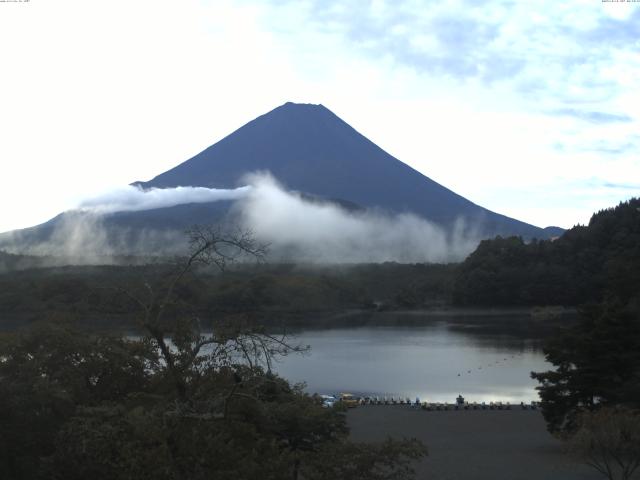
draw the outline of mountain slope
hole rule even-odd
[[[313,203],[331,202],[347,212],[364,212],[367,208],[390,213],[411,213],[445,227],[447,231],[460,220],[464,221],[467,236],[475,239],[492,237],[496,235],[544,239],[559,235],[563,231],[556,227],[540,228],[490,211],[477,205],[418,172],[387,153],[362,135],[322,105],[287,103],[255,119],[192,158],[146,182],[135,182],[142,188],[168,188],[180,186],[231,188],[246,184],[245,176],[250,173],[268,171],[288,189],[299,191],[302,198]],[[191,225],[216,223],[227,220],[237,221],[231,200],[218,202],[184,204],[150,210],[118,212],[97,217],[76,212],[66,212],[39,226],[0,235],[0,248],[17,253],[47,253],[50,247],[62,243],[86,249],[87,238],[97,250],[148,252],[157,245],[163,248],[176,242],[171,238],[183,238],[182,232]],[[429,243],[430,239],[422,238],[423,243]]]
[[[179,186],[200,186],[222,188],[230,188],[240,185],[245,174],[257,171],[269,171],[288,188],[327,198],[342,199],[364,207],[375,207],[396,213],[411,212],[446,226],[461,218],[465,219],[471,227],[478,228],[486,237],[496,234],[546,238],[550,235],[542,229],[490,211],[477,205],[428,178],[390,155],[362,135],[322,105],[299,104],[287,103],[257,118],[192,158],[146,182],[135,183],[145,188],[163,188]]]

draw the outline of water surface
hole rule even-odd
[[[295,336],[295,342],[312,347],[309,354],[284,357],[273,368],[290,382],[306,382],[308,392],[326,393],[349,392],[364,395],[402,395],[415,399],[416,395],[423,401],[452,402],[459,393],[469,401],[505,401],[514,402],[538,400],[535,381],[530,378],[530,371],[542,371],[550,368],[543,356],[540,339],[519,330],[506,334],[494,325],[486,329],[481,328],[485,323],[464,324],[457,321],[432,321],[418,326],[414,317],[410,325],[373,325],[315,330],[299,330]]]

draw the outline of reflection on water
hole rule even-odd
[[[306,382],[308,392],[329,393],[347,391],[362,395],[400,395],[414,398],[418,396],[423,401],[452,402],[459,393],[469,401],[505,401],[514,402],[538,400],[535,381],[530,378],[530,372],[550,369],[540,349],[540,340],[520,334],[498,334],[494,323],[490,329],[482,329],[477,322],[472,325],[454,321],[434,321],[418,326],[413,318],[410,326],[395,325],[369,326],[298,331],[294,339],[298,343],[311,346],[311,352],[305,356],[293,355],[280,360],[274,367],[280,375],[293,382]]]

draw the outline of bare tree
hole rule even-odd
[[[176,291],[181,282],[198,267],[211,266],[223,272],[230,264],[242,259],[263,262],[267,251],[267,246],[256,241],[251,232],[245,230],[225,231],[217,227],[195,226],[187,232],[190,247],[188,256],[178,261],[175,269],[160,286],[145,282],[145,297],[124,289],[120,290],[137,304],[140,310],[139,324],[159,350],[167,373],[172,378],[178,397],[185,400],[189,383],[198,373],[212,368],[217,369],[241,363],[248,366],[250,372],[264,366],[270,373],[273,357],[304,351],[308,348],[289,344],[285,334],[275,335],[267,333],[259,326],[253,325],[240,316],[216,322],[211,332],[202,332],[200,318],[196,315],[178,315],[173,307],[181,302]],[[228,396],[238,394],[234,387]]]
[[[579,428],[569,441],[570,450],[582,457],[585,463],[604,475],[610,480],[629,480],[640,465],[640,415],[632,410],[611,407],[584,413],[580,418],[580,424]]]

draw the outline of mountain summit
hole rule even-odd
[[[240,185],[245,174],[257,171],[269,171],[288,188],[315,196],[351,202],[366,208],[376,208],[397,213],[413,213],[447,227],[460,218],[469,226],[480,231],[483,236],[506,235],[545,238],[557,232],[540,228],[493,212],[479,206],[432,180],[387,153],[322,105],[298,104],[289,102],[255,119],[192,158],[146,182],[135,182],[143,188],[162,188],[182,186],[199,186],[221,188],[232,188]]]
[[[285,188],[300,193],[296,197],[315,204],[328,202],[338,206],[350,221],[356,221],[358,234],[368,238],[351,238],[341,243],[337,240],[341,232],[331,232],[332,226],[317,232],[330,236],[319,242],[343,247],[376,237],[387,238],[392,232],[394,240],[373,250],[388,251],[399,249],[406,253],[436,250],[435,244],[450,242],[456,235],[444,238],[452,232],[476,240],[497,235],[544,239],[559,235],[562,230],[554,227],[544,229],[495,213],[475,204],[425,176],[384,151],[322,105],[286,103],[248,123],[192,158],[146,182],[133,183],[144,190],[180,187],[200,187],[231,189],[246,184],[245,175],[260,172],[270,172]],[[207,203],[183,196],[180,201],[146,209],[110,209],[111,213],[91,214],[75,211],[65,212],[40,226],[0,235],[0,247],[16,253],[30,252],[41,253],[60,250],[123,253],[162,252],[184,240],[184,230],[195,224],[209,224],[227,221],[235,224],[241,217],[230,196]],[[277,230],[284,244],[296,232],[314,230],[318,225],[294,226],[288,211],[275,211],[281,207],[263,203],[253,203],[253,221],[270,220],[279,222]],[[378,229],[361,230],[366,218],[409,218],[394,215],[408,213],[442,226],[440,239],[434,242],[425,232],[432,230],[402,230],[400,222],[375,223]],[[458,255],[418,256],[414,260],[459,258],[465,251],[459,250]],[[352,260],[356,255],[346,254],[340,257]],[[315,244],[318,236],[306,240]],[[284,252],[294,252],[291,248],[284,246]],[[348,215],[358,211],[363,215]],[[372,211],[384,215],[369,215]]]

